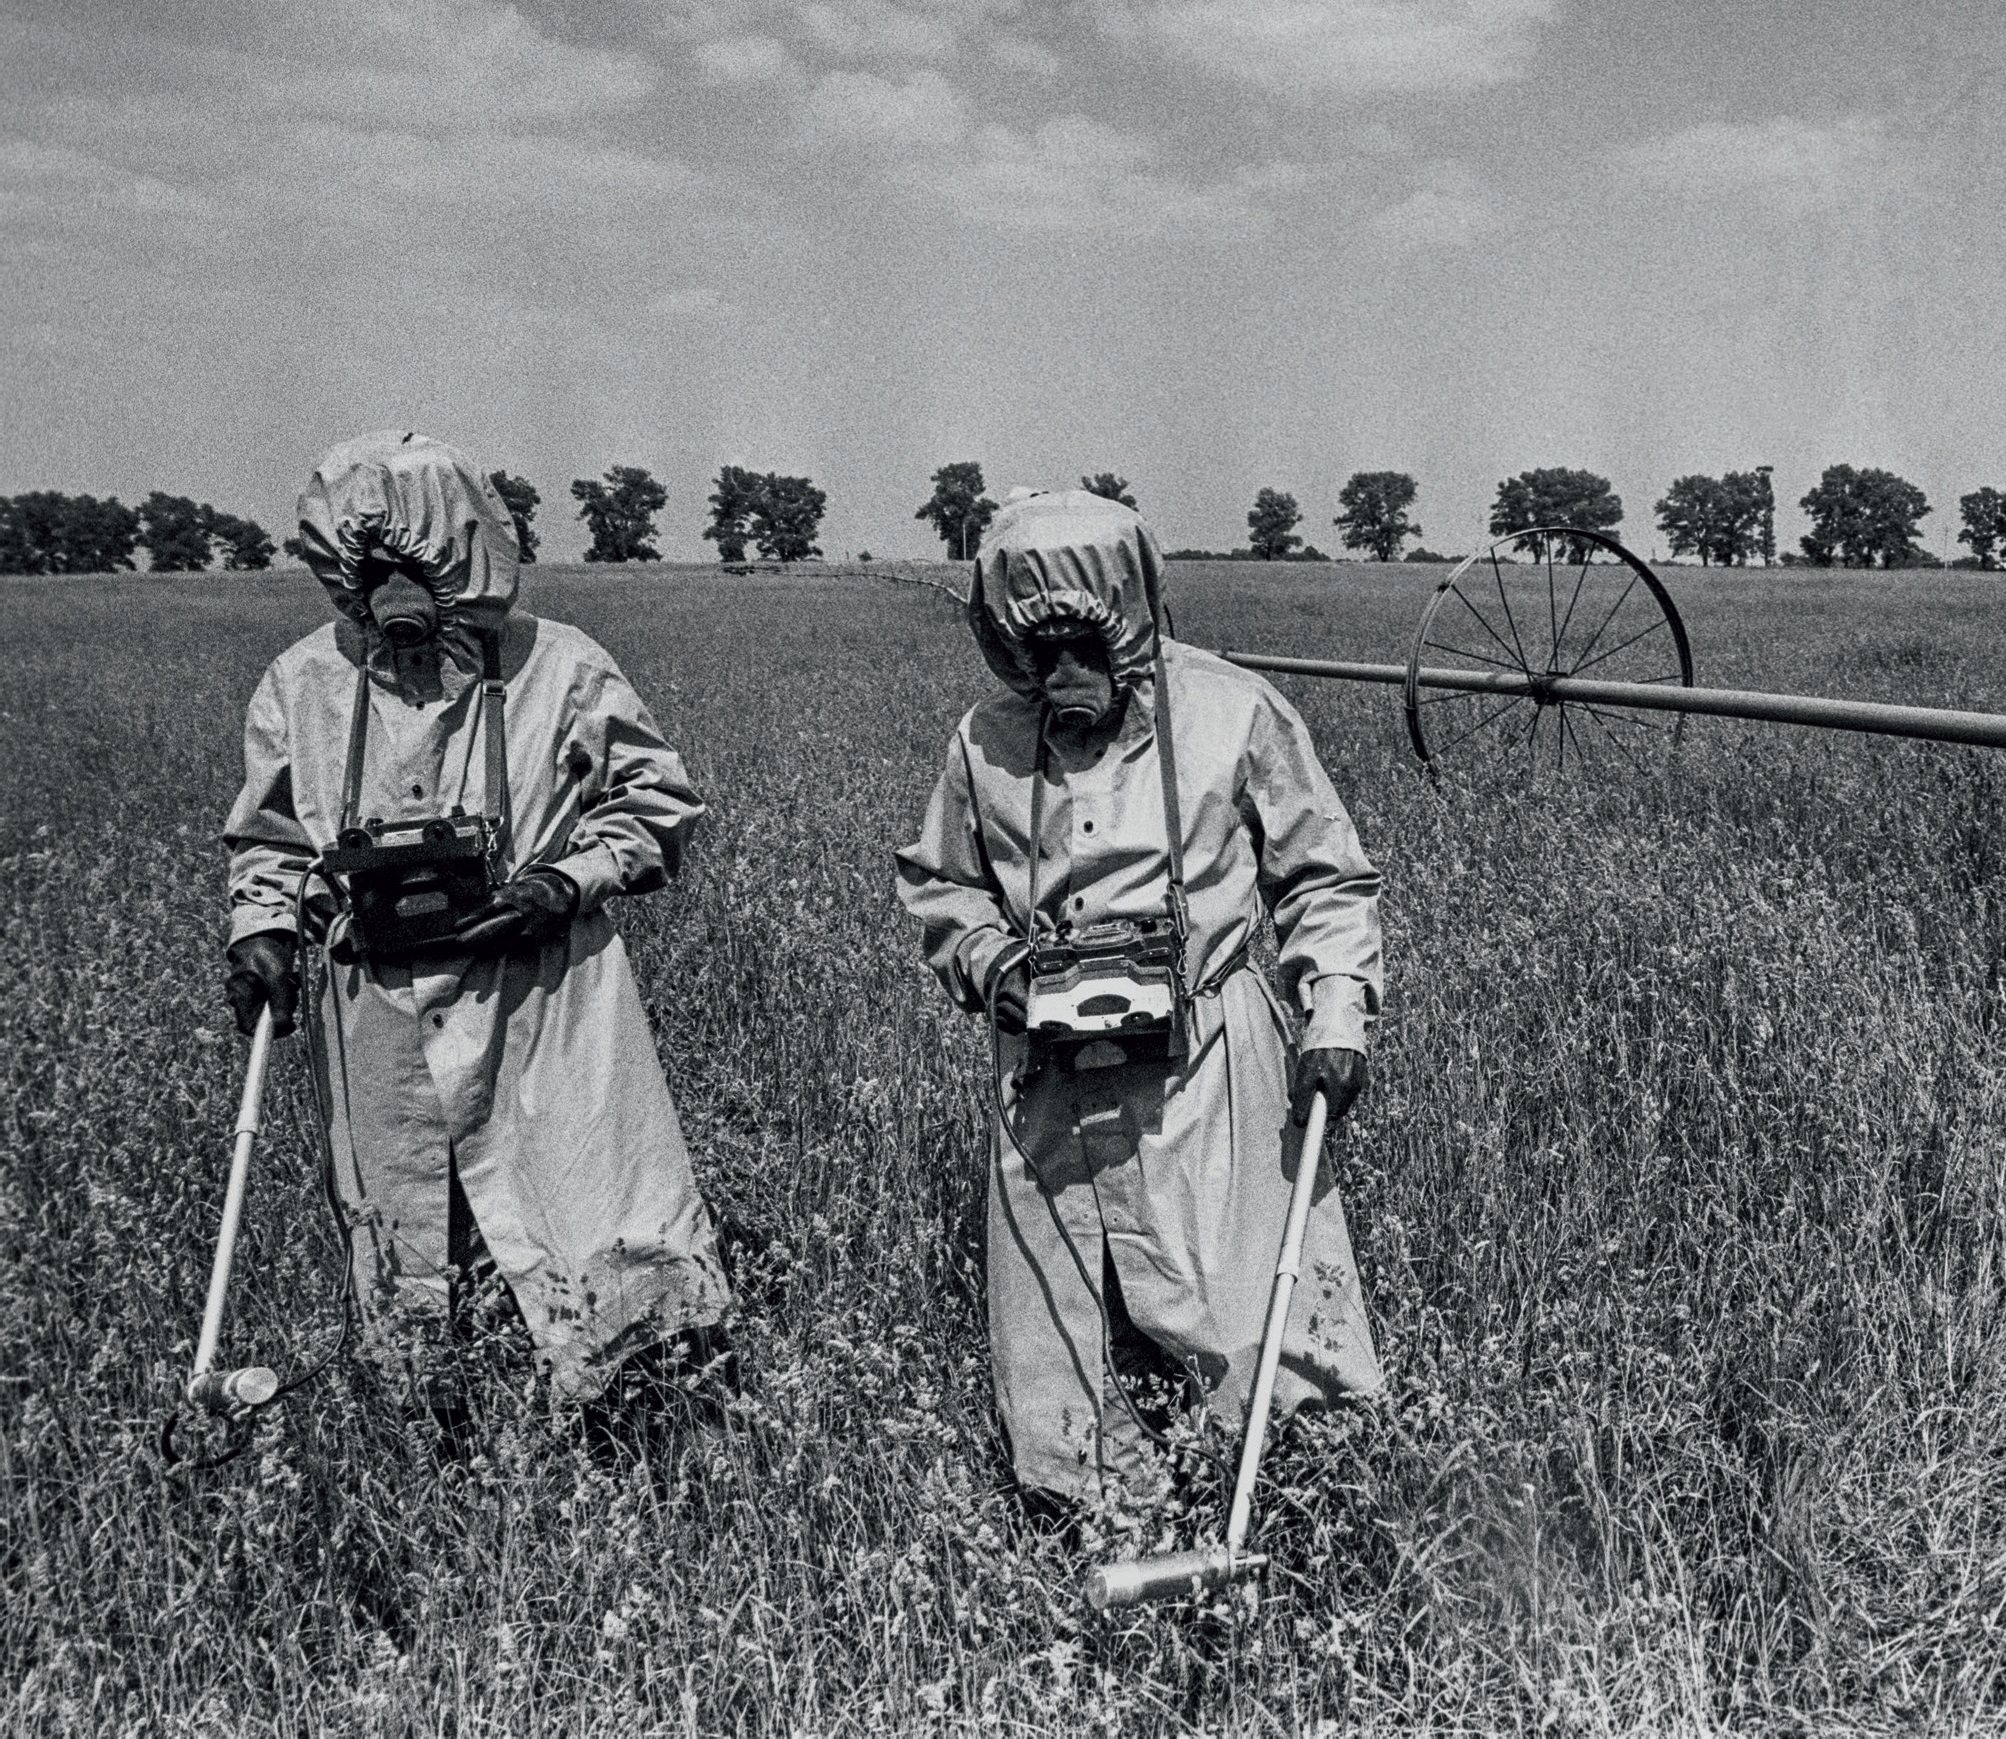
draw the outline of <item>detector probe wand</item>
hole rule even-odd
[[[214,1369],[251,1159],[262,1124],[263,1099],[273,1035],[273,1011],[269,1001],[262,1007],[255,1027],[235,1127],[235,1143],[202,1322],[186,1394],[188,1402],[214,1415],[267,1405],[277,1394],[281,1383],[275,1370],[258,1365],[222,1371]]]
[[[341,1298],[342,1326],[326,1353],[289,1381],[267,1366],[248,1366],[218,1371],[215,1365],[252,1155],[262,1127],[264,1097],[274,1030],[273,1006],[267,1000],[255,1024],[234,1133],[234,1148],[204,1312],[185,1398],[193,1407],[232,1422],[229,1444],[221,1454],[188,1463],[199,1469],[212,1469],[234,1459],[249,1442],[249,1427],[256,1413],[319,1378],[346,1347],[353,1332],[355,1315],[354,1252],[333,1180],[333,1161],[327,1111],[316,1083],[311,1094],[320,1137],[323,1182],[338,1234],[349,1251]],[[306,894],[313,877],[328,878],[318,858],[302,871],[294,895],[295,934],[306,935]],[[314,986],[303,955],[299,1021],[311,1044],[317,1031]],[[169,1410],[158,1441],[163,1461],[170,1469],[185,1462],[174,1441],[179,1410]]]
[[[1297,1279],[1322,1155],[1328,1117],[1327,1096],[1318,1089],[1310,1105],[1273,1282],[1224,1544],[1095,1567],[1087,1576],[1086,1599],[1097,1612],[1216,1589],[1249,1576],[1269,1563],[1266,1554],[1246,1551],[1254,1488],[1263,1456],[1287,1321]]]

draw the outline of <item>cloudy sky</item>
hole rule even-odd
[[[1470,548],[1500,476],[1542,464],[1606,472],[1627,502],[1626,536],[1649,549],[1652,504],[1674,474],[1772,463],[1789,504],[1834,460],[1894,467],[1928,490],[1935,548],[1960,492],[2006,478],[2006,56],[1994,0],[413,0],[11,0],[0,20],[0,488],[189,493],[280,528],[318,454],[340,436],[388,425],[431,431],[541,488],[551,555],[582,549],[566,485],[616,462],[646,464],[669,486],[664,553],[697,557],[708,482],[722,462],[810,474],[829,492],[826,549],[920,554],[937,547],[911,516],[940,462],[980,459],[993,491],[1119,469],[1170,544],[1238,543],[1257,487],[1292,490],[1325,548],[1336,489],[1354,468],[1412,471],[1431,548]]]

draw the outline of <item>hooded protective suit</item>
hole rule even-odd
[[[511,518],[477,471],[450,446],[394,431],[343,443],[326,457],[299,501],[306,557],[343,617],[282,652],[259,682],[246,719],[245,783],[227,822],[233,938],[292,928],[299,876],[337,834],[359,668],[366,669],[367,740],[358,814],[395,820],[490,807],[478,735],[482,632],[500,631],[512,821],[506,872],[553,865],[579,892],[568,936],[506,952],[425,954],[406,964],[355,961],[341,945],[346,924],[317,880],[310,884],[309,927],[329,934],[316,1070],[329,1108],[336,1182],[349,1211],[364,1305],[446,1303],[450,1174],[456,1170],[473,1218],[562,1394],[593,1396],[624,1353],[663,1334],[717,1322],[728,1299],[713,1236],[620,937],[602,909],[607,898],[662,887],[704,810],[683,768],[609,655],[579,630],[512,610],[518,558]],[[371,619],[359,573],[370,557],[394,558],[430,591],[441,610],[438,634],[412,650],[389,646]]]
[[[1047,1068],[1017,1089],[1027,1041],[1006,1039],[988,1226],[988,1298],[996,1391],[1020,1481],[1085,1498],[1133,1458],[1138,1432],[1108,1387],[1096,1286],[1109,1265],[1130,1320],[1235,1411],[1247,1401],[1301,1136],[1288,1113],[1288,1026],[1266,982],[1245,957],[1265,904],[1279,933],[1281,977],[1305,1013],[1304,1047],[1363,1048],[1382,993],[1376,875],[1294,709],[1265,681],[1210,654],[1167,640],[1163,645],[1190,917],[1186,980],[1193,992],[1188,1058],[1064,1073]],[[988,662],[1007,688],[962,719],[916,843],[897,853],[902,901],[923,926],[923,953],[959,1007],[979,1011],[992,966],[1030,929],[1163,914],[1170,866],[1154,704],[1156,635],[1148,596],[1161,573],[1154,535],[1130,509],[1086,493],[1031,496],[997,515],[976,566],[968,618]],[[1381,1385],[1340,1199],[1325,1182],[1314,1207],[1276,1395],[1283,1409]],[[1024,643],[1054,618],[1088,624],[1100,634],[1127,704],[1117,733],[1098,750],[1047,729],[1038,912],[1029,912],[1032,788],[1044,708]]]

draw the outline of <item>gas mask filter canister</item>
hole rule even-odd
[[[368,593],[368,606],[372,617],[389,642],[399,648],[413,647],[430,638],[438,627],[439,613],[436,601],[425,588],[404,572],[394,572]]]

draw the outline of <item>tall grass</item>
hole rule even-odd
[[[240,711],[263,661],[319,616],[304,580],[10,582],[0,725],[0,1538],[6,1710],[16,1732],[1436,1732],[1995,1731],[2006,1718],[2002,1198],[2000,763],[1984,754],[1699,723],[1670,775],[1618,785],[1414,777],[1389,693],[1292,683],[1386,876],[1392,986],[1370,1094],[1338,1152],[1393,1391],[1386,1407],[1285,1432],[1260,1520],[1278,1562],[1262,1594],[1093,1621],[1077,1599],[1082,1548],[1020,1523],[990,1414],[981,1309],[982,1071],[974,1035],[923,977],[888,886],[888,847],[910,836],[954,716],[989,681],[946,599],[877,582],[539,574],[528,601],[603,638],[686,752],[717,814],[681,884],[620,914],[706,1189],[737,1230],[746,1400],[721,1428],[682,1430],[646,1465],[595,1465],[506,1332],[468,1348],[482,1420],[476,1456],[441,1468],[425,1431],[359,1360],[287,1405],[244,1460],[212,1475],[164,1476],[150,1434],[187,1361],[215,1223],[242,1050],[220,1007],[221,815],[234,787]],[[1705,680],[2006,707],[2006,665],[1981,582],[1681,579]],[[317,1193],[297,1064],[283,1063],[250,1207],[228,1340],[246,1356],[303,1359],[334,1329],[336,1259]],[[1398,653],[1418,582],[1398,571],[1273,576],[1177,569],[1180,628],[1198,643],[1372,658]],[[1217,1488],[1201,1485],[1193,1513],[1117,1517],[1132,1545],[1216,1522]]]

